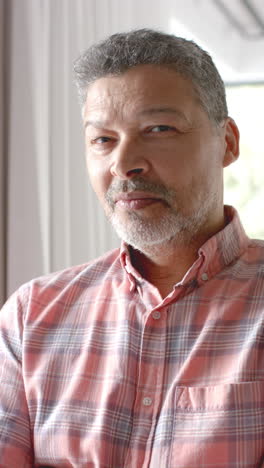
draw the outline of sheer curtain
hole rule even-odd
[[[5,121],[4,116],[5,108],[4,99],[5,93],[4,74],[0,72],[0,306],[6,295],[6,223],[6,188],[5,184],[6,176],[6,162],[5,141],[4,137],[5,133]],[[0,0],[0,71],[4,70],[5,63],[4,50],[4,45],[5,31],[4,27],[5,7],[4,0]]]
[[[0,258],[1,262],[0,279],[1,302],[21,284],[34,277],[67,267],[74,264],[83,263],[118,245],[119,241],[109,225],[89,185],[85,167],[83,136],[76,92],[72,83],[72,64],[75,58],[93,42],[115,32],[140,27],[158,27],[166,29],[168,12],[164,14],[159,2],[127,0],[0,0],[1,25],[0,60],[2,64],[0,78],[1,120],[0,129],[1,229]]]

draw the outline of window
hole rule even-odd
[[[247,234],[251,237],[264,239],[264,218],[263,214],[264,196],[264,84],[258,85],[249,85],[227,86],[227,99],[229,111],[229,115],[235,119],[240,131],[240,158],[236,162],[225,169],[225,203],[234,205],[238,210]]]

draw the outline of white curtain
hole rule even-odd
[[[7,205],[7,217],[4,216],[2,199],[0,207],[3,233],[0,246],[2,301],[20,285],[31,278],[75,264],[83,263],[120,244],[109,225],[89,185],[85,167],[83,136],[76,91],[72,83],[72,65],[75,58],[92,43],[112,33],[139,27],[158,27],[166,29],[168,21],[168,11],[163,12],[161,2],[148,0],[0,0],[1,22],[5,22],[5,70],[1,74],[5,79],[8,91],[5,101],[5,146],[2,137],[3,133],[2,122],[0,132],[0,176],[5,181]],[[4,155],[9,163],[4,171]],[[3,84],[0,80],[0,87],[3,97]],[[1,41],[0,58],[2,62],[2,45]]]
[[[5,178],[6,166],[4,135],[5,126],[4,111],[4,97],[5,91],[4,86],[4,74],[0,72],[0,234],[0,302],[0,306],[6,295],[6,248],[5,250],[6,242],[6,201]],[[4,70],[4,35],[5,37],[4,23],[5,9],[4,0],[0,0],[0,70]]]

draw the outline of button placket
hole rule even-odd
[[[134,412],[139,415],[136,424],[134,424],[131,436],[131,443],[133,446],[133,440],[137,440],[139,436],[144,440],[145,438],[146,448],[150,446],[153,442],[155,435],[156,424],[158,411],[160,407],[160,400],[162,396],[161,388],[162,388],[164,369],[164,365],[163,358],[165,361],[166,340],[164,336],[166,329],[163,322],[166,318],[166,310],[162,309],[162,313],[158,310],[151,310],[151,304],[147,305],[143,321],[142,337],[140,353],[140,358],[138,361],[139,369],[137,383],[137,392],[134,405]],[[143,461],[141,460],[139,466],[149,466],[151,452],[146,450]],[[126,460],[126,466],[130,466],[132,454],[129,450]]]

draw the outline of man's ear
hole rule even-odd
[[[239,131],[237,126],[235,122],[232,118],[228,117],[225,121],[224,125],[225,137],[225,143],[226,147],[224,156],[223,161],[223,167],[226,167],[235,161],[236,161],[239,156]]]

